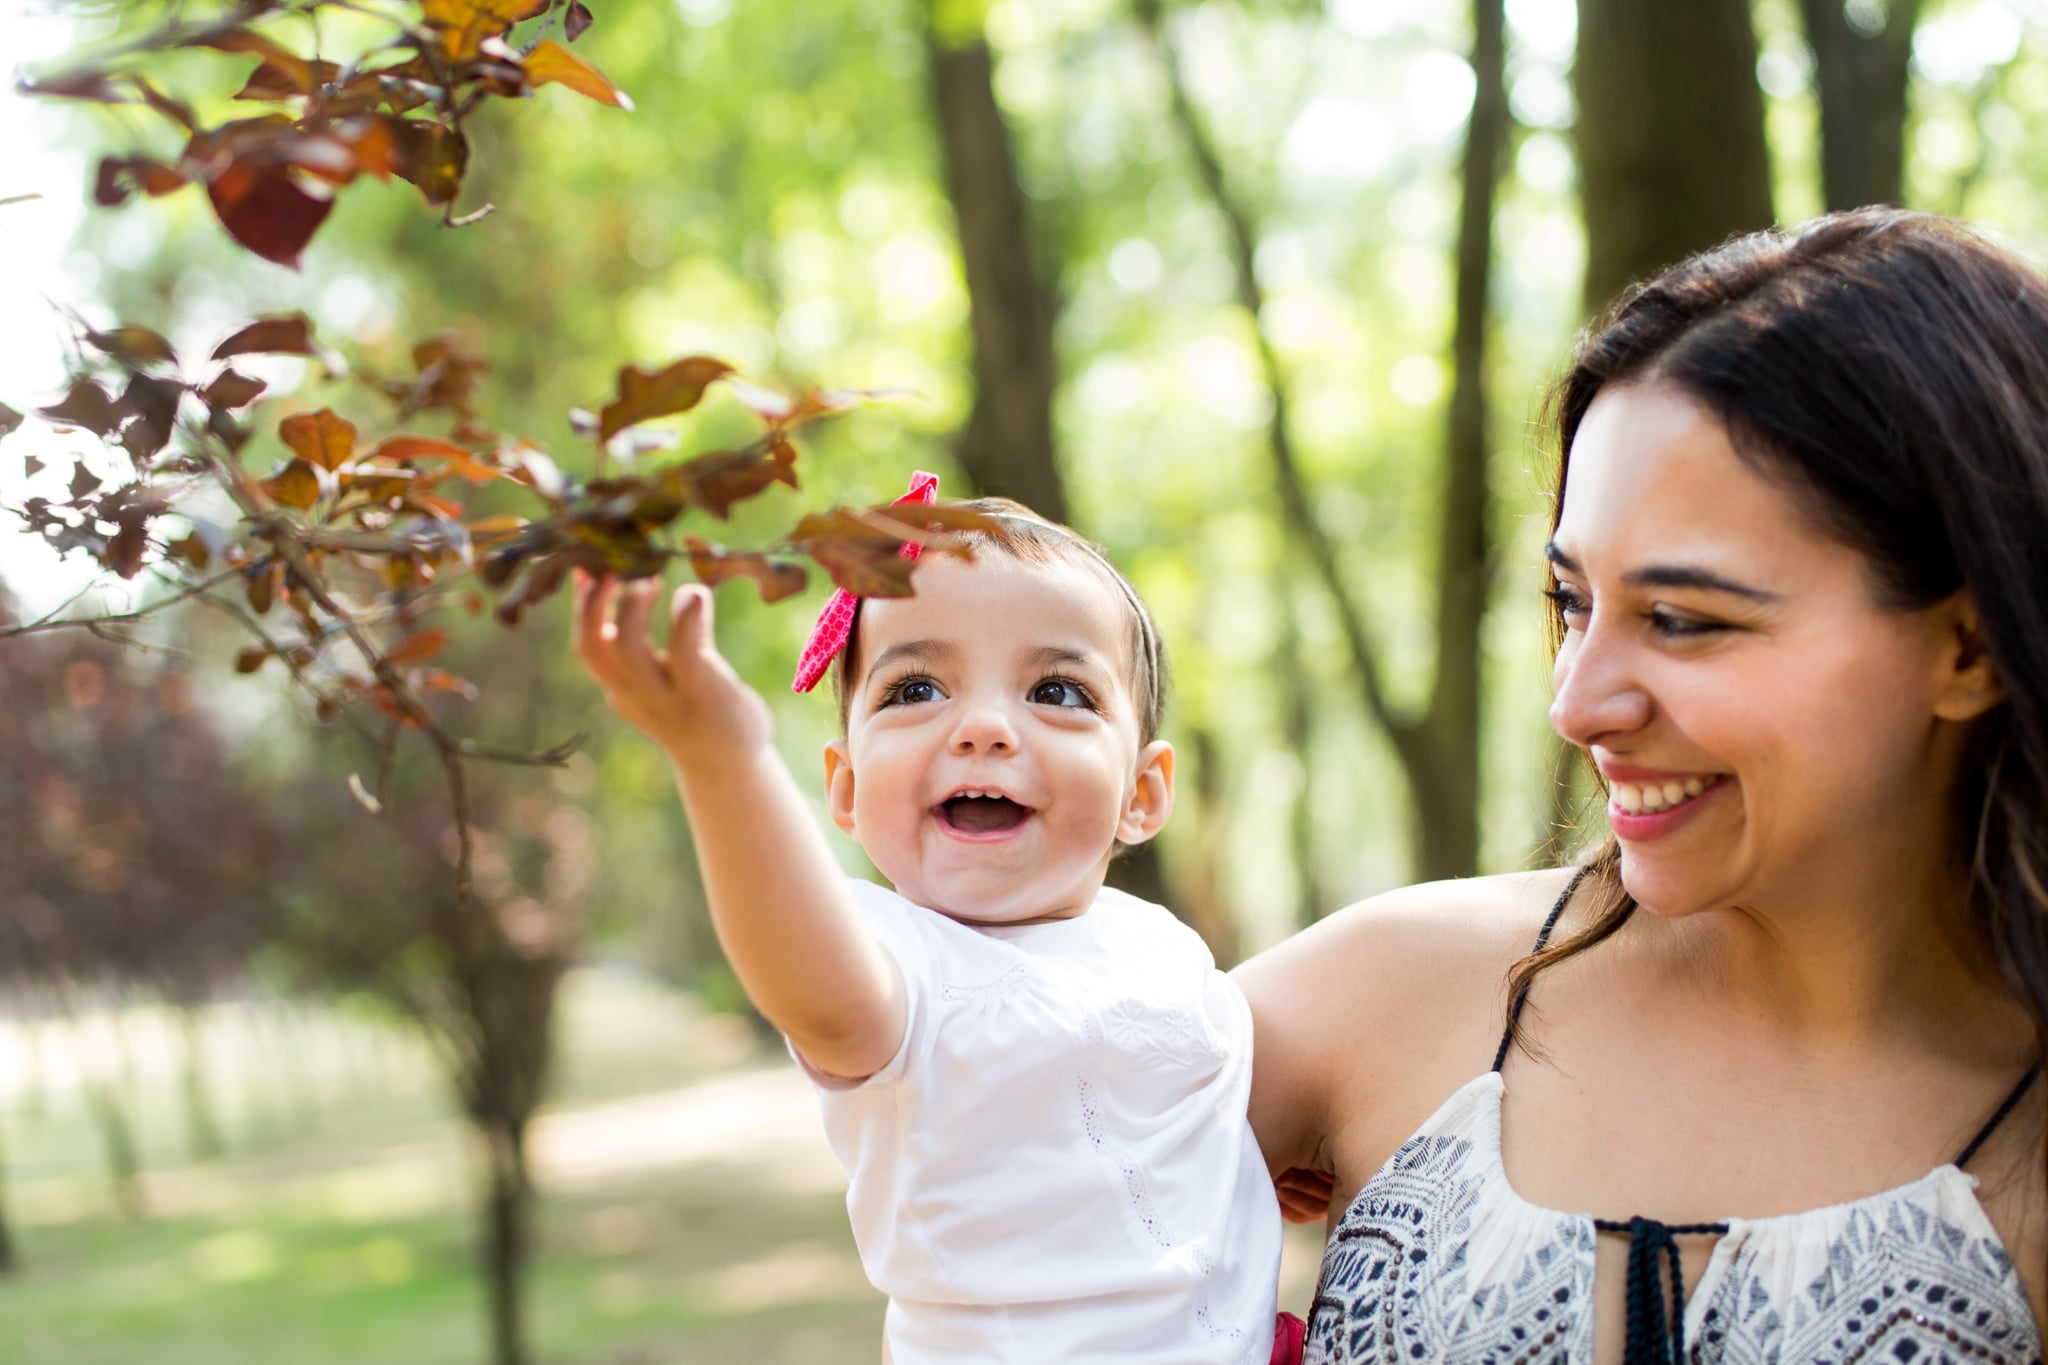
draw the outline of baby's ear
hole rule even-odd
[[[837,827],[849,837],[857,839],[854,817],[855,775],[845,739],[837,739],[828,743],[823,750],[826,801],[831,818]]]
[[[1160,739],[1147,745],[1139,752],[1132,789],[1118,825],[1117,840],[1123,844],[1134,845],[1150,839],[1164,826],[1173,808],[1174,751],[1169,743]]]

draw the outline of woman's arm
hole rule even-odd
[[[1277,1177],[1294,1168],[1334,1173],[1336,1198],[1346,1200],[1452,1091],[1489,1067],[1504,1020],[1504,972],[1529,946],[1567,874],[1550,871],[1419,885],[1394,891],[1341,910],[1240,965],[1232,974],[1250,1002],[1254,1020],[1254,1062],[1250,1117],[1268,1167]]]
[[[865,930],[845,878],[788,770],[774,750],[767,706],[736,674],[714,647],[710,593],[700,585],[684,585],[674,595],[669,647],[657,651],[648,633],[657,580],[644,580],[619,591],[616,580],[582,578],[575,587],[574,649],[620,716],[663,748],[676,768],[681,795],[695,839],[714,929],[733,970],[753,1003],[810,1064],[831,1075],[860,1079],[882,1068],[896,1052],[907,1026],[904,990],[893,961]]]

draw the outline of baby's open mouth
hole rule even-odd
[[[969,833],[1000,832],[1018,827],[1032,813],[1031,809],[997,793],[962,792],[947,799],[935,808],[939,818],[954,829]]]

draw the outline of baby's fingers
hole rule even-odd
[[[608,629],[617,588],[617,580],[609,575],[597,576],[577,570],[572,589],[572,648],[588,669],[602,681],[608,678],[614,670],[612,638]]]
[[[671,601],[671,619],[667,658],[670,674],[675,681],[682,682],[685,671],[701,666],[716,655],[713,624],[714,608],[710,593],[703,584],[687,583],[676,588]]]
[[[667,680],[656,656],[650,634],[651,607],[660,584],[658,579],[644,578],[627,583],[620,593],[616,616],[616,634],[612,647],[619,674],[630,686],[665,690]]]

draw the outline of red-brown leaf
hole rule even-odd
[[[193,39],[189,45],[208,48],[226,53],[256,55],[262,60],[251,80],[252,85],[268,71],[268,79],[279,83],[294,95],[310,94],[318,84],[339,72],[333,63],[313,61],[300,56],[263,34],[244,28],[208,31]]]
[[[804,517],[789,537],[792,545],[818,563],[839,587],[862,597],[898,597],[911,595],[910,577],[916,563],[900,554],[904,542],[917,537],[906,529],[902,534],[872,523],[858,512],[842,507]]]
[[[463,135],[429,118],[394,119],[388,130],[392,142],[391,163],[393,172],[419,189],[428,203],[437,206],[451,202],[459,192],[469,156],[468,144]]]
[[[94,195],[95,202],[102,207],[114,207],[123,203],[138,189],[153,197],[171,193],[189,183],[184,175],[170,166],[150,157],[104,157],[98,165]]]
[[[478,689],[474,684],[465,679],[440,669],[424,669],[415,673],[411,680],[415,689],[424,694],[451,693],[472,700],[478,695]]]
[[[261,668],[272,656],[271,650],[264,647],[251,647],[240,650],[236,655],[234,661],[234,671],[239,674],[250,674]]]
[[[682,413],[694,408],[702,399],[709,386],[733,372],[733,366],[710,356],[694,355],[679,360],[658,371],[644,371],[628,365],[619,371],[617,397],[600,412],[599,439],[608,440],[620,430],[652,418]]]
[[[217,347],[211,358],[216,361],[236,355],[254,353],[311,356],[317,354],[310,322],[303,312],[264,317],[239,330]]]
[[[87,332],[86,339],[89,343],[131,367],[153,364],[177,365],[177,356],[167,340],[157,332],[141,326],[125,326],[106,332]]]
[[[616,87],[596,68],[552,41],[542,41],[524,58],[528,83],[535,88],[552,83],[559,83],[591,99],[630,111],[633,107],[631,99]]]
[[[386,662],[393,665],[402,665],[422,662],[435,656],[446,644],[447,636],[445,631],[429,628],[409,636],[384,655]]]
[[[590,27],[594,20],[590,11],[581,0],[571,0],[565,12],[564,29],[566,40],[573,43]]]
[[[85,429],[102,438],[123,416],[99,384],[89,378],[80,378],[74,382],[67,396],[57,404],[37,409],[39,415],[56,425]]]
[[[248,581],[248,599],[252,610],[259,615],[266,614],[274,604],[283,576],[283,565],[272,562],[245,571]]]
[[[275,502],[304,511],[312,508],[318,500],[320,489],[319,481],[311,466],[299,459],[294,459],[268,478],[258,482],[256,486]]]
[[[123,579],[132,579],[140,572],[148,548],[147,529],[149,509],[141,504],[130,504],[121,509],[117,516],[118,531],[108,544],[101,556],[102,563]]]
[[[39,82],[23,82],[20,87],[23,93],[40,96],[80,99],[109,104],[133,103],[131,96],[122,89],[115,76],[108,72],[88,70]]]
[[[293,59],[282,63],[266,57],[254,70],[241,90],[236,93],[235,99],[280,102],[306,96],[316,87],[332,82],[338,77],[341,68],[335,63],[318,59]]]
[[[173,561],[187,564],[196,571],[205,572],[211,561],[211,551],[202,536],[195,532],[166,545],[166,556]]]
[[[265,259],[297,270],[305,246],[332,210],[332,198],[312,195],[294,179],[287,165],[247,158],[235,161],[208,182],[208,196],[223,226],[243,247]]]
[[[186,390],[183,384],[175,380],[137,373],[133,374],[117,406],[134,417],[122,432],[122,443],[139,467],[163,449],[170,439],[178,410]]]
[[[328,407],[315,412],[292,414],[280,423],[279,434],[287,447],[310,464],[329,470],[337,469],[352,456],[357,430],[353,424],[339,417]]]
[[[694,537],[685,539],[693,569],[701,582],[713,587],[736,578],[747,578],[756,582],[762,602],[771,603],[800,593],[807,584],[808,574],[802,565],[760,553],[722,550]]]
[[[4,437],[19,427],[24,418],[21,413],[4,404],[0,404],[0,437]]]
[[[545,9],[549,0],[421,0],[421,7],[428,25],[443,31],[443,48],[450,57],[464,57],[476,52],[483,39],[506,32],[517,22]]]
[[[398,121],[393,115],[360,115],[347,120],[334,129],[335,135],[348,147],[354,158],[358,172],[386,180],[398,171],[398,156],[394,128]]]
[[[728,518],[731,505],[756,495],[775,482],[798,488],[798,479],[792,467],[755,450],[703,454],[663,473],[664,484],[673,483],[681,492],[687,502],[723,520]]]
[[[230,369],[222,372],[201,392],[201,399],[212,408],[230,410],[246,406],[262,394],[267,387],[265,382]]]

